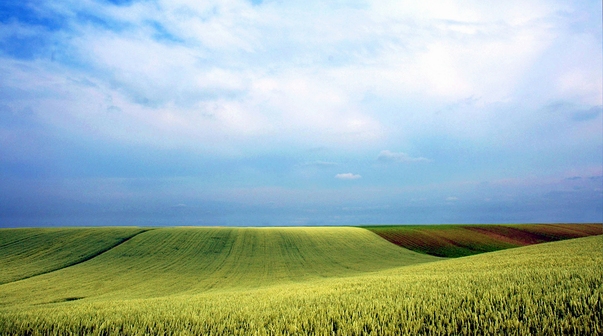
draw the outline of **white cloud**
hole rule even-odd
[[[351,180],[360,179],[361,177],[361,175],[350,173],[343,173],[335,175],[335,178],[345,180]]]
[[[159,174],[198,174],[199,187],[180,191],[217,196],[229,184],[251,185],[249,192],[232,191],[222,200],[278,201],[289,192],[291,203],[314,199],[315,188],[333,188],[332,193],[320,192],[325,201],[388,199],[401,196],[400,189],[433,188],[427,199],[451,202],[476,197],[458,188],[445,187],[454,180],[490,180],[556,170],[601,166],[602,73],[600,3],[539,0],[494,2],[444,0],[437,3],[383,0],[342,2],[304,1],[265,1],[256,7],[243,0],[179,0],[135,1],[120,7],[106,1],[36,1],[35,12],[50,20],[22,20],[11,18],[0,26],[0,100],[8,112],[31,111],[31,121],[24,116],[16,129],[10,120],[0,120],[0,157],[28,166],[25,158],[44,157],[42,166],[54,167],[58,157],[92,157],[103,147],[106,162],[118,162],[129,150],[183,153],[197,159],[185,169],[160,167],[170,158],[152,157],[144,166]],[[115,174],[121,164],[81,164],[81,174]],[[425,169],[392,169],[374,164],[378,152],[377,161],[406,164],[434,161]],[[358,173],[331,174],[343,168],[362,172],[374,169],[382,170],[363,183],[339,181],[361,179]],[[59,18],[62,24],[44,28],[44,23]],[[176,198],[168,204],[195,203],[184,198]],[[395,146],[408,149],[408,153],[381,149]],[[546,106],[563,101],[562,107],[553,111]],[[408,196],[419,200],[426,195],[418,191]],[[279,189],[282,184],[292,186],[290,192]],[[308,148],[323,147],[321,152],[308,152]],[[212,185],[213,191],[206,191],[204,182]],[[275,186],[278,190],[265,190],[265,185]]]
[[[407,141],[436,133],[444,136],[479,139],[514,127],[523,116],[519,113],[513,114],[500,107],[515,108],[528,92],[533,106],[548,104],[556,94],[580,100],[583,105],[601,105],[600,37],[573,33],[565,28],[583,16],[581,10],[564,3],[536,1],[506,3],[500,6],[476,2],[461,6],[452,0],[437,4],[383,1],[325,6],[319,2],[302,5],[286,2],[266,2],[258,7],[244,1],[193,2],[181,1],[140,2],[121,7],[95,2],[69,2],[51,5],[53,10],[65,13],[73,30],[71,37],[61,41],[62,51],[78,65],[56,76],[69,76],[78,71],[97,85],[96,93],[89,87],[77,102],[70,98],[52,105],[59,109],[73,105],[74,120],[85,119],[108,137],[129,137],[104,122],[99,122],[82,107],[91,103],[89,96],[120,96],[121,117],[132,121],[126,128],[143,140],[159,137],[192,146],[207,147],[226,139],[235,147],[248,145],[258,139],[274,144],[324,145],[350,148],[375,147],[392,136]],[[379,159],[400,162],[420,162],[428,159],[384,151]],[[110,24],[100,25],[82,20],[78,12],[91,13]],[[547,81],[534,69],[546,55],[553,55],[545,66]],[[166,39],[157,38],[154,23],[171,36]],[[389,101],[394,108],[380,106],[366,98],[372,96],[377,102]],[[479,97],[475,102],[458,107],[468,97]],[[576,14],[563,17],[560,11]],[[524,90],[536,86],[543,90]],[[113,24],[120,29],[107,29]],[[563,50],[563,59],[556,57]]]
[[[448,197],[447,196],[446,201],[451,202],[457,201],[460,200],[456,197]]]
[[[401,152],[392,152],[388,150],[384,150],[379,153],[378,160],[382,162],[394,162],[403,163],[426,162],[430,162],[430,160],[426,158],[422,157],[412,157],[405,153]]]

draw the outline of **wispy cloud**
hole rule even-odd
[[[351,180],[360,179],[362,175],[350,173],[339,173],[341,174],[336,174],[335,177],[337,179],[347,180]]]
[[[315,161],[307,162],[303,163],[304,166],[309,166],[322,167],[326,168],[327,167],[331,167],[338,166],[339,164],[335,162],[323,161],[317,160],[319,161]]]
[[[412,157],[405,153],[401,152],[392,152],[388,150],[384,150],[380,152],[380,153],[377,159],[381,162],[394,162],[403,163],[426,162],[430,162],[430,160],[426,158],[422,157]]]
[[[600,116],[603,110],[603,106],[595,106],[588,109],[574,111],[572,115],[572,119],[575,121],[587,121],[595,119]]]

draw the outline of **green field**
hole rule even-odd
[[[0,264],[2,268],[0,275],[0,284],[22,279],[60,269],[92,258],[104,252],[129,239],[144,230],[138,228],[75,228],[70,229],[0,229]]]
[[[74,298],[98,299],[121,298],[145,298],[184,293],[195,293],[226,288],[252,288],[276,284],[292,283],[307,280],[343,276],[436,260],[437,258],[398,248],[368,231],[356,228],[163,228],[151,230],[137,236],[89,261],[22,281],[5,284],[0,291],[0,306],[16,304],[37,304],[63,301]]]
[[[0,334],[38,335],[57,334],[178,334],[316,334],[320,335],[403,334],[603,334],[603,236],[595,236],[541,244],[453,259],[445,259],[418,253],[394,245],[364,228],[160,228],[142,232],[135,230],[112,247],[106,240],[84,243],[72,242],[73,247],[54,247],[66,267],[52,271],[48,268],[36,276],[26,276],[0,285]],[[29,251],[35,250],[33,237],[46,234],[34,229],[30,231],[0,230],[2,241],[30,241]],[[58,251],[83,247],[97,251],[93,259],[68,259]],[[14,244],[0,246],[0,261],[9,260],[16,269],[17,258],[9,258]],[[109,234],[110,229],[97,229],[100,236]],[[40,244],[40,250],[52,251],[47,244]],[[23,258],[23,266],[27,267],[31,259]],[[47,259],[52,253],[41,253]]]

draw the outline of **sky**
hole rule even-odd
[[[601,1],[419,1],[127,0],[26,0],[0,2],[0,227],[127,225],[229,225],[252,226],[395,224],[603,222],[603,75]]]

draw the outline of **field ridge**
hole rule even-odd
[[[122,239],[113,245],[106,248],[102,250],[100,250],[93,254],[89,255],[58,268],[42,272],[35,274],[19,279],[11,281],[12,282],[23,280],[37,276],[53,272],[58,271],[62,269],[77,265],[78,264],[83,263],[99,256],[119,246],[120,245],[125,243],[136,236],[153,229],[144,229],[141,231],[136,233],[131,236],[122,238]],[[6,282],[5,284],[11,282]]]
[[[107,245],[99,249],[87,254],[84,254],[80,257],[64,263],[59,264],[53,268],[43,269],[45,270],[31,272],[25,276],[15,277],[7,281],[3,281],[0,278],[0,285],[3,285],[32,278],[38,276],[54,272],[83,263],[99,256],[125,243],[138,235],[153,230],[149,228],[139,229],[128,235],[123,237],[117,237],[114,242],[111,242]],[[27,241],[29,237],[22,237],[13,241],[3,243],[0,247],[0,249],[8,247],[11,245],[18,245]]]

